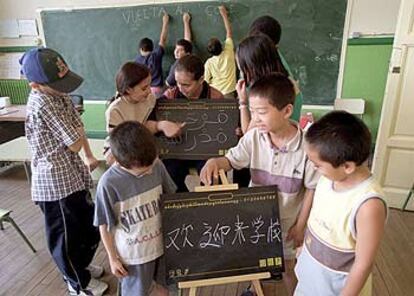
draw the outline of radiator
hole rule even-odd
[[[27,80],[22,80],[4,79],[0,79],[0,96],[6,96],[10,97],[12,105],[13,104],[26,104],[29,92],[30,92],[30,87]]]

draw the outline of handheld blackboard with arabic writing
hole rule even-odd
[[[266,271],[282,272],[284,270],[283,261],[282,233],[279,214],[276,186],[266,186],[264,187],[244,188],[232,191],[185,193],[162,195],[163,205],[163,230],[167,280],[169,284],[181,281],[212,278],[247,274]]]
[[[183,98],[178,100],[158,100],[156,108],[156,116],[157,120],[167,120],[175,122],[185,122],[181,137],[175,138],[168,138],[163,135],[158,136],[158,141],[160,145],[160,155],[162,158],[185,159],[193,159],[200,160],[218,156],[223,156],[229,148],[233,147],[237,144],[238,140],[236,133],[239,121],[239,111],[237,101],[232,99],[213,100],[211,99],[201,99],[190,101]]]

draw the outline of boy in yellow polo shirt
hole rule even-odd
[[[236,69],[234,51],[234,46],[232,38],[232,31],[226,8],[223,6],[219,6],[219,11],[222,17],[226,31],[226,38],[223,49],[221,42],[216,38],[211,38],[207,47],[208,52],[213,56],[207,60],[205,64],[205,68],[204,77],[205,81],[218,90],[226,97],[234,98],[236,94],[235,92],[236,86]]]

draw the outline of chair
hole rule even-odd
[[[23,239],[28,245],[35,254],[36,252],[36,250],[25,235],[21,230],[10,216],[10,213],[13,211],[8,210],[0,209],[0,230],[4,230],[3,226],[3,222],[7,222],[11,224],[17,231]]]
[[[83,96],[74,94],[70,94],[72,95],[69,95],[74,105],[76,110],[78,111],[80,115],[82,115],[84,111]]]
[[[412,196],[413,198],[414,188],[414,182],[409,192],[408,193],[407,197],[402,208],[402,211],[405,211],[409,201]]]
[[[347,99],[339,98],[334,100],[334,110],[343,110],[355,115],[359,115],[362,119],[362,117],[365,111],[365,100],[360,98],[351,98]]]

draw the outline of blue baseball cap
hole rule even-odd
[[[66,63],[61,55],[55,51],[49,48],[35,48],[26,52],[19,61],[22,67],[21,70],[22,74],[31,82],[33,82],[46,85],[57,91],[64,93],[70,93],[79,87],[83,81],[82,77],[71,71],[69,69]]]

